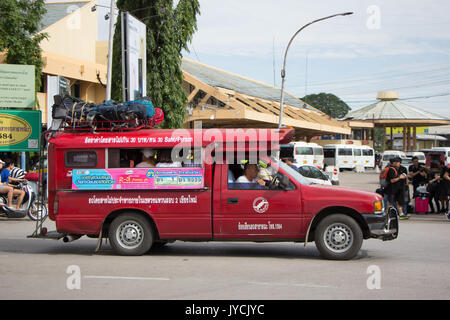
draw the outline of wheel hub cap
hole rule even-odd
[[[142,243],[143,239],[143,230],[141,226],[135,222],[123,222],[117,230],[116,237],[120,245],[125,248],[130,249],[134,248],[138,246]]]
[[[325,243],[328,249],[336,253],[341,253],[347,251],[351,246],[353,242],[353,234],[349,227],[343,224],[333,224],[326,229],[324,236]]]

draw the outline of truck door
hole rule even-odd
[[[215,185],[215,194],[220,193],[220,197],[216,197],[213,216],[213,238],[218,239],[298,239],[303,237],[301,225],[301,203],[299,187],[290,181],[292,187],[289,191],[279,189],[273,190],[265,187],[251,186],[234,182],[240,173],[235,171],[237,165],[230,165],[224,164],[216,166]],[[283,172],[278,171],[281,175]]]

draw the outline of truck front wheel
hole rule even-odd
[[[349,260],[355,257],[361,248],[363,239],[363,234],[361,229],[357,222],[352,217],[342,214],[332,214],[320,221],[315,231],[314,240],[317,248],[322,256],[327,259],[336,260]]]
[[[118,254],[131,256],[132,255],[141,255],[147,252],[152,246],[154,237],[151,225],[148,222],[143,216],[133,213],[127,213],[118,216],[114,219],[109,228],[108,237],[113,248]]]

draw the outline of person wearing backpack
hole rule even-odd
[[[388,207],[394,206],[398,209],[400,219],[405,219],[409,218],[403,211],[402,207],[404,203],[404,188],[407,177],[406,174],[400,171],[400,167],[401,159],[398,157],[391,159],[391,164],[388,170],[386,177],[387,187],[385,188],[385,192],[388,196]]]

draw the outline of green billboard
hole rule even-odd
[[[22,65],[0,64],[0,108],[22,108],[35,109],[35,66],[31,65]]]
[[[42,129],[42,116],[41,111],[19,110],[0,110],[0,151],[9,152],[13,151],[18,152],[39,151],[41,131]]]

